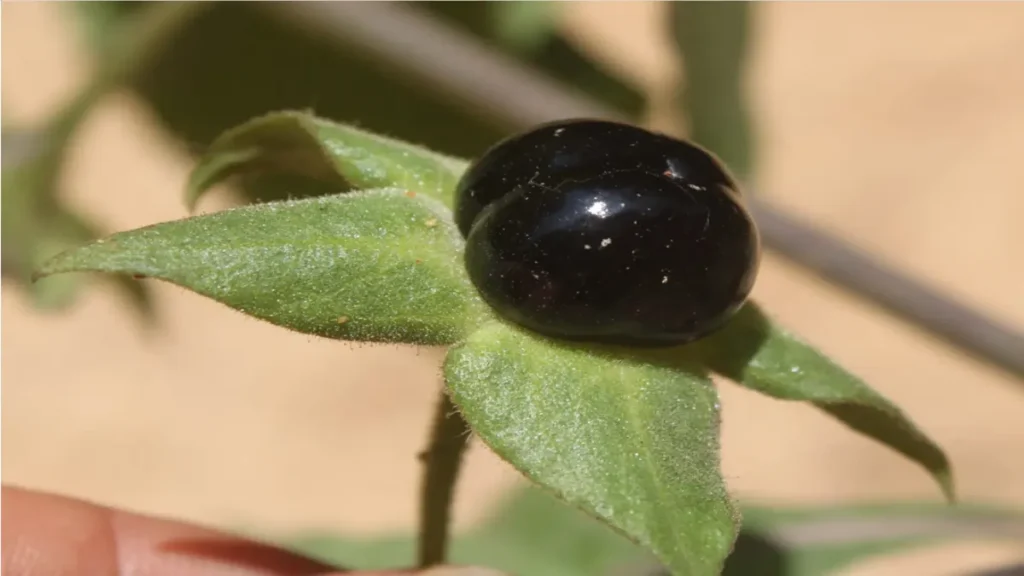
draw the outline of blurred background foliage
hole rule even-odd
[[[142,2],[75,2],[62,5],[79,30],[81,44],[97,63],[94,81],[46,126],[4,126],[3,205],[3,272],[5,280],[19,281],[43,309],[62,308],[73,302],[82,278],[72,275],[29,284],[33,265],[63,249],[103,235],[103,226],[63,206],[56,185],[67,145],[91,107],[106,90],[128,87],[149,105],[164,128],[197,155],[222,131],[266,112],[283,109],[312,109],[316,114],[469,158],[518,128],[501,118],[487,117],[365,52],[362,47],[304,29],[267,3],[209,2],[166,30],[166,40],[148,51],[127,40],[160,5]],[[1009,538],[1024,541],[1019,515],[974,508],[895,504],[869,508],[784,510],[747,506],[747,524],[725,573],[803,576],[829,573],[868,556],[948,538]],[[650,557],[606,528],[532,488],[515,494],[490,522],[459,538],[454,550],[455,561],[486,564],[527,575],[654,574]],[[677,93],[692,137],[714,150],[745,177],[753,165],[750,118],[744,102],[743,73],[754,7],[744,3],[675,3],[668,21],[686,76]],[[556,83],[582,91],[625,118],[639,120],[649,109],[643,91],[589,58],[558,27],[558,3],[516,2],[412,2],[403,4],[469,34]],[[395,566],[412,560],[414,540],[406,536],[367,540],[321,535],[288,540],[294,548],[321,559],[363,567]],[[239,181],[246,202],[335,193],[336,184],[280,175]],[[784,528],[825,519],[838,534],[832,541],[780,536]],[[125,280],[121,285],[141,312],[149,311],[149,298],[142,284]],[[885,530],[908,516],[917,521],[907,530]],[[865,518],[873,519],[878,530],[842,529],[862,526]],[[129,63],[110,73],[110,62],[125,60]]]
[[[862,560],[893,552],[959,538],[994,538],[1014,541],[1024,537],[1023,515],[979,506],[966,506],[953,511],[943,504],[902,504],[875,506],[838,506],[795,508],[743,507],[745,525],[724,568],[723,576],[815,576],[835,573]],[[584,576],[605,575],[666,576],[651,555],[577,510],[572,509],[540,489],[529,487],[513,492],[487,523],[455,538],[451,553],[452,561],[466,565],[485,565],[520,576]],[[363,569],[379,569],[414,563],[416,539],[412,534],[373,539],[341,538],[336,535],[309,535],[285,542],[290,548],[325,562]]]
[[[131,87],[151,105],[166,128],[198,153],[223,131],[267,111],[283,109],[312,109],[319,115],[417,143],[458,156],[471,157],[516,128],[495,119],[481,118],[438,92],[367,57],[357,46],[347,45],[307,31],[260,3],[211,3],[211,5],[174,35],[171,49],[161,51],[129,80]],[[561,83],[599,96],[606,104],[637,118],[645,105],[641,93],[597,67],[558,33],[553,21],[558,4],[523,2],[416,2],[412,8],[429,13],[495,46]],[[83,21],[83,38],[99,58],[110,49],[110,40],[147,3],[70,3],[66,6]],[[328,192],[295,183],[258,189],[254,178],[245,188],[251,199],[264,201],[290,195],[304,195]]]

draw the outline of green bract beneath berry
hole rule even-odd
[[[284,111],[267,114],[225,132],[214,142],[194,169],[187,188],[186,201],[191,209],[210,187],[232,175],[252,171],[284,172],[305,176],[337,185],[339,192],[345,189],[399,188],[432,197],[450,206],[452,193],[459,176],[465,170],[466,162],[433,152],[422,147],[381,136],[304,113]]]
[[[445,377],[453,398],[466,419],[487,445],[533,480],[553,490],[559,497],[602,519],[653,552],[676,574],[718,574],[736,536],[739,518],[727,495],[719,464],[719,405],[716,389],[698,367],[669,367],[648,363],[624,350],[591,351],[584,347],[566,346],[496,322],[484,328],[450,351],[445,363]]]
[[[464,246],[450,212],[452,191],[467,163],[295,111],[261,117],[226,133],[199,163],[191,179],[189,197],[193,202],[209,185],[230,174],[255,168],[296,172],[345,187],[381,189],[254,205],[123,232],[59,255],[38,269],[40,276],[81,270],[162,278],[248,314],[303,333],[354,341],[454,344],[445,363],[446,388],[476,434],[527,477],[648,548],[677,575],[711,576],[720,570],[736,535],[736,518],[722,480],[718,456],[719,406],[706,372],[712,370],[772,396],[809,402],[926,467],[948,494],[952,492],[951,470],[941,450],[890,402],[795,337],[775,327],[750,303],[719,332],[697,343],[653,351],[556,342],[497,320],[470,283],[462,260]]]
[[[53,258],[38,271],[43,275],[74,271],[103,271],[161,279],[185,287],[249,315],[299,332],[332,338],[371,342],[401,342],[432,345],[453,343],[461,339],[486,312],[466,278],[461,265],[461,242],[446,210],[439,202],[423,197],[410,198],[403,190],[385,189],[301,200],[253,205],[124,232]]]
[[[749,303],[726,328],[689,348],[685,353],[711,369],[744,386],[781,400],[797,400],[811,403],[855,430],[894,449],[923,467],[931,474],[949,501],[955,498],[954,480],[950,463],[941,448],[916,427],[900,409],[857,377],[845,370],[797,337],[774,325],[755,303]]]

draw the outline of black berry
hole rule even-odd
[[[711,154],[692,144],[625,124],[590,120],[573,120],[544,125],[503,141],[490,149],[469,168],[456,189],[455,219],[467,242],[465,258],[468,274],[483,298],[503,317],[543,334],[561,338],[630,345],[671,345],[693,341],[721,327],[744,303],[754,283],[759,263],[759,236],[731,176]]]

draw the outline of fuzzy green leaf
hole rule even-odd
[[[401,190],[389,189],[254,205],[128,231],[57,256],[40,269],[39,276],[76,271],[101,271],[156,278],[175,283],[247,314],[299,332],[340,339],[373,342],[402,342],[433,345],[458,341],[487,312],[465,274],[460,255],[462,242],[451,222],[449,211],[436,201],[420,196],[411,198]]]
[[[39,265],[55,255],[101,238],[103,235],[97,227],[79,215],[68,210],[58,209],[40,229],[45,231],[46,235],[39,238],[38,254],[33,265]],[[59,309],[71,304],[76,295],[80,279],[68,276],[49,278],[45,281],[34,283],[34,294],[37,304],[45,308]],[[145,326],[152,327],[156,321],[156,313],[151,291],[148,286],[124,276],[119,276],[112,279],[113,284],[119,289],[138,313]]]
[[[418,146],[377,135],[301,112],[283,111],[253,119],[222,134],[202,157],[193,171],[186,192],[186,202],[191,210],[205,191],[229,176],[245,172],[270,170],[295,174],[338,185],[338,189],[398,188],[432,197],[450,205],[452,193],[459,177],[465,168],[465,162],[438,154]]]
[[[772,323],[754,303],[749,303],[723,330],[689,348],[707,366],[742,385],[779,399],[810,402],[855,430],[888,446],[921,465],[932,475],[948,499],[954,500],[954,483],[950,463],[941,448],[929,438],[896,406],[862,381],[810,346]]]
[[[465,418],[482,440],[525,475],[576,506],[601,519],[656,554],[676,574],[700,576],[718,574],[735,538],[738,518],[727,495],[719,467],[719,408],[716,390],[701,371],[639,361],[627,351],[576,347],[540,338],[497,321],[482,328],[449,352],[444,369],[448,390]]]

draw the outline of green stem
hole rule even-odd
[[[449,531],[451,502],[464,451],[467,446],[470,428],[442,388],[441,396],[434,419],[430,442],[422,457],[425,465],[420,504],[419,547],[418,566],[424,568],[445,562]]]

